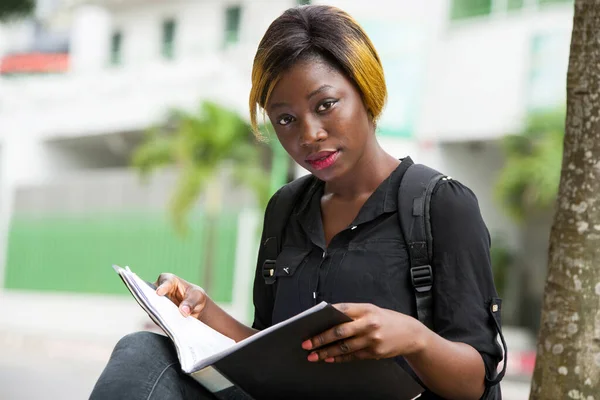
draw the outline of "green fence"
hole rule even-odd
[[[126,290],[112,269],[111,264],[128,265],[144,279],[153,280],[162,272],[172,272],[194,283],[202,284],[204,261],[207,252],[206,241],[209,233],[218,239],[214,241],[211,297],[220,302],[231,302],[237,231],[238,214],[233,212],[221,214],[211,232],[201,213],[191,219],[189,233],[184,237],[176,235],[168,219],[159,213],[112,212],[103,214],[77,215],[46,215],[42,216],[16,215],[12,220],[9,235],[5,285],[6,289],[17,289],[87,293],[126,294]]]

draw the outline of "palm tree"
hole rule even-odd
[[[206,290],[210,290],[212,279],[211,266],[213,265],[217,218],[220,212],[223,194],[221,185],[217,178],[217,173],[225,168],[229,170],[236,181],[252,189],[262,207],[267,204],[269,193],[269,176],[263,160],[268,153],[268,147],[257,144],[248,123],[234,112],[212,102],[202,102],[195,112],[173,110],[169,112],[166,125],[151,128],[147,131],[145,140],[134,152],[132,161],[134,166],[145,176],[160,168],[175,165],[178,171],[178,182],[172,197],[169,209],[176,231],[183,235],[187,229],[186,219],[201,193],[205,192],[207,196],[205,219],[208,232],[203,284]]]
[[[518,135],[509,135],[504,138],[502,143],[506,162],[497,180],[495,190],[497,199],[511,217],[520,222],[533,211],[549,211],[554,205],[558,190],[563,147],[565,110],[554,110],[547,112],[537,112],[530,115],[523,132]]]

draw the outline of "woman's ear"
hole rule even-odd
[[[375,130],[377,126],[377,122],[376,119],[373,114],[370,110],[367,110],[369,121],[373,128]]]

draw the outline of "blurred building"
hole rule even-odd
[[[85,293],[123,293],[123,288],[109,268],[112,262],[129,264],[149,277],[167,269],[198,281],[206,237],[199,218],[193,235],[182,241],[174,236],[163,211],[174,177],[167,172],[144,186],[130,168],[128,158],[146,128],[161,121],[170,107],[193,108],[200,99],[215,99],[246,115],[252,58],[261,37],[270,22],[288,7],[309,1],[281,0],[48,0],[40,4],[35,18],[0,26],[0,288],[11,290],[55,291]],[[525,256],[524,276],[513,276],[514,299],[527,284],[527,292],[520,298],[534,309],[544,287],[538,278],[545,268],[548,216],[519,227],[507,219],[493,198],[492,185],[504,161],[497,141],[507,133],[519,133],[530,110],[557,107],[565,102],[565,82],[572,17],[572,1],[548,0],[370,0],[314,0],[346,9],[365,27],[382,56],[389,88],[389,103],[379,126],[382,143],[397,157],[407,155],[439,169],[470,186],[478,196],[484,217],[494,237],[505,237],[507,246]],[[253,221],[240,219],[244,196],[228,196],[219,234],[217,257],[220,268],[214,279],[220,301],[233,302],[232,274],[253,267],[253,259],[240,266],[238,261],[255,255],[241,243],[251,240]],[[511,315],[528,308],[515,301],[508,311]]]

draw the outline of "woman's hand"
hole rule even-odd
[[[381,308],[371,304],[359,304],[342,303],[333,306],[353,319],[353,321],[339,325],[302,343],[302,347],[306,350],[313,350],[308,357],[309,361],[343,362],[358,359],[378,359],[415,354],[425,348],[429,330],[417,320],[409,316],[394,311]]]
[[[166,295],[174,304],[178,306],[181,313],[186,317],[190,315],[198,319],[206,305],[208,298],[207,294],[201,287],[194,285],[171,273],[161,273],[155,284],[157,286],[156,293],[161,296]]]

